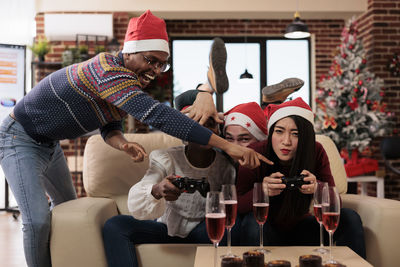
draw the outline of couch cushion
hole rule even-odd
[[[331,172],[333,176],[336,186],[340,194],[343,194],[347,192],[347,177],[342,158],[341,158],[336,146],[330,137],[322,135],[316,135],[316,141],[322,144],[327,154],[329,159]]]
[[[127,195],[131,186],[140,180],[144,175],[148,168],[149,162],[147,157],[142,163],[135,163],[126,153],[113,148],[105,143],[100,135],[94,135],[89,138],[85,147],[83,165],[83,184],[88,196],[99,197],[109,197],[114,196]],[[125,137],[130,141],[136,142],[142,145],[148,154],[153,150],[167,147],[182,145],[182,141],[176,138],[160,132],[141,134],[125,134]]]
[[[123,194],[125,195],[121,195],[115,196],[115,195],[111,197],[115,202],[117,206],[118,212],[119,214],[128,215],[132,215],[129,211],[129,210],[127,206],[128,196],[127,194]]]

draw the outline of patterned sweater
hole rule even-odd
[[[89,60],[63,68],[51,74],[39,82],[14,108],[14,114],[18,122],[21,123],[27,133],[38,142],[46,142],[65,139],[73,139],[99,128],[104,139],[111,130],[122,130],[121,120],[128,113],[137,119],[166,133],[184,140],[203,144],[207,144],[211,135],[211,131],[203,127],[179,112],[153,99],[141,90],[141,85],[135,73],[124,67],[122,52],[117,56],[107,53],[102,53]]]

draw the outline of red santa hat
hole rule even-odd
[[[274,104],[269,104],[266,109],[266,114],[268,122],[268,131],[272,125],[276,122],[281,119],[292,115],[296,115],[302,117],[307,120],[314,126],[314,114],[308,104],[304,102],[302,98],[298,97],[298,98],[283,103],[278,105]]]
[[[147,51],[162,51],[166,52],[170,54],[169,50],[168,37],[166,29],[166,25],[164,20],[153,15],[150,10],[148,10],[139,17],[131,18],[127,30],[125,37],[122,53],[133,53]]]
[[[258,141],[265,140],[268,132],[266,126],[267,124],[265,116],[260,106],[255,102],[250,102],[248,103],[240,104],[236,106],[224,114],[225,115],[224,132],[225,135],[225,130],[227,126],[232,125],[237,125],[241,126],[250,132]]]

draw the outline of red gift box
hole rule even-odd
[[[374,159],[368,158],[358,158],[358,150],[353,150],[352,153],[352,158],[348,158],[348,154],[347,151],[342,151],[341,155],[345,158],[346,162],[344,166],[345,166],[346,173],[348,177],[352,177],[361,175],[367,173],[373,172],[379,169],[378,161]]]

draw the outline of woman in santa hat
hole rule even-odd
[[[253,185],[257,182],[262,182],[268,190],[270,202],[268,219],[264,226],[264,244],[271,246],[286,246],[319,245],[319,225],[313,216],[309,213],[309,209],[317,181],[322,181],[334,186],[334,181],[330,168],[328,157],[321,144],[315,141],[314,123],[314,115],[310,107],[300,98],[277,105],[273,104],[268,105],[266,113],[268,122],[267,126],[269,134],[265,141],[252,144],[249,147],[264,155],[273,161],[274,165],[261,164],[260,167],[251,170],[239,166],[237,181],[238,203],[238,213],[244,216],[241,227],[241,245],[259,245],[259,227],[253,215],[252,208]],[[348,246],[365,259],[365,244],[361,219],[357,213],[350,209],[341,208],[341,221],[334,237],[336,244]],[[307,183],[293,190],[288,190],[282,181],[282,177],[293,177],[302,174],[304,179]]]

